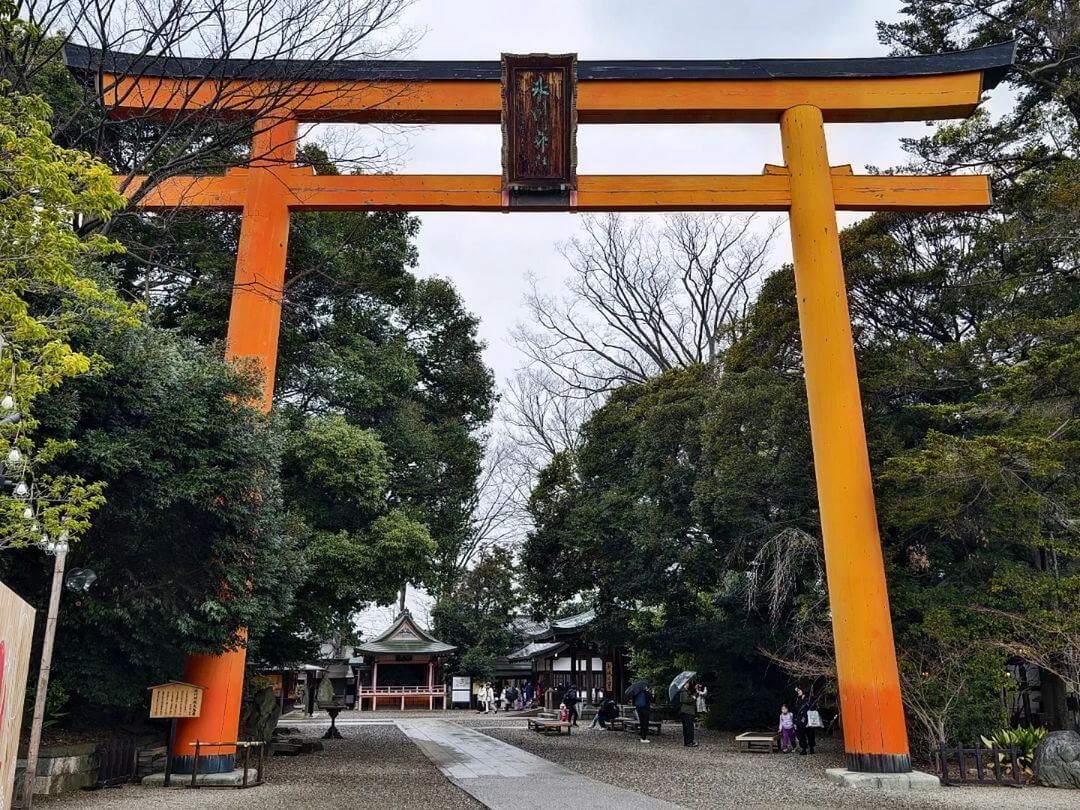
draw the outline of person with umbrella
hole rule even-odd
[[[697,695],[691,688],[692,680],[697,673],[690,671],[683,671],[671,683],[668,690],[669,700],[673,703],[677,702],[679,717],[682,724],[684,745],[688,747],[697,747],[694,737],[697,708]]]
[[[694,739],[695,733],[695,723],[697,707],[696,695],[691,691],[689,683],[682,685],[678,693],[679,714],[682,725],[684,746],[697,748],[698,744]]]
[[[651,742],[648,738],[650,710],[653,700],[653,694],[649,691],[647,679],[639,679],[629,686],[624,695],[624,699],[632,703],[635,708],[639,724],[640,742],[645,743]]]

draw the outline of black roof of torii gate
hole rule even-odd
[[[859,78],[879,78],[939,75],[981,71],[984,75],[983,89],[991,89],[1002,79],[1013,62],[1016,42],[1006,42],[981,48],[932,55],[853,58],[749,59],[711,60],[628,60],[578,61],[577,78],[582,81],[731,80]],[[224,79],[360,81],[500,81],[501,66],[499,61],[440,61],[372,60],[318,62],[287,60],[206,59],[111,52],[68,43],[63,50],[65,65],[74,70],[175,78],[215,77]]]

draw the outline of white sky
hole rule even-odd
[[[577,52],[580,59],[811,57],[886,55],[887,50],[876,41],[875,20],[894,17],[899,0],[764,0],[754,3],[725,0],[548,0],[529,4],[514,0],[419,0],[407,11],[406,24],[425,31],[410,59],[498,59],[502,52]],[[480,335],[487,344],[485,356],[500,386],[523,361],[507,335],[514,324],[526,318],[523,302],[530,273],[547,293],[559,291],[565,270],[556,248],[579,229],[578,216],[565,213],[422,213],[419,274],[451,278],[469,308],[481,318]],[[778,125],[587,125],[579,127],[579,173],[760,173],[763,163],[782,163]],[[403,135],[407,147],[394,171],[413,173],[500,173],[500,131],[496,125],[450,125],[408,129]],[[904,161],[897,139],[926,133],[925,123],[828,126],[831,163],[851,163],[858,171],[868,165],[889,166]],[[778,264],[790,258],[787,230],[780,230],[773,259]]]
[[[875,21],[895,19],[901,0],[663,0],[542,0],[530,4],[514,0],[417,0],[406,14],[405,24],[425,31],[409,58],[497,60],[502,52],[576,52],[580,59],[831,57],[887,55],[887,49],[876,41]],[[508,338],[510,329],[528,316],[523,304],[529,274],[537,279],[542,292],[557,293],[566,272],[556,247],[579,229],[577,216],[565,213],[424,213],[419,239],[420,275],[449,277],[463,296],[467,307],[480,317],[480,335],[487,345],[485,356],[500,386],[524,360]],[[764,163],[782,163],[778,125],[591,125],[578,127],[579,173],[760,173]],[[410,129],[402,135],[406,148],[393,170],[404,173],[500,173],[500,131],[497,125],[450,125]],[[905,162],[898,139],[926,134],[925,123],[899,124],[840,124],[827,126],[831,164],[851,163],[857,172],[869,165],[886,167]],[[362,616],[359,624],[368,634],[385,628],[395,611],[375,608]],[[777,265],[791,258],[786,226],[778,234],[773,260]],[[412,590],[409,606],[422,615],[426,595]],[[842,215],[841,226],[855,220],[859,215]]]

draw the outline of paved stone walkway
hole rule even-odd
[[[591,810],[677,810],[675,805],[587,777],[475,730],[445,720],[427,719],[399,719],[397,725],[443,773],[453,783],[492,810],[517,810],[537,806],[538,801],[546,808],[578,810],[587,806]]]

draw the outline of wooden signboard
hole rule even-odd
[[[0,583],[0,810],[8,807],[10,799],[14,796],[14,779],[30,654],[35,613],[34,609],[7,587]]]
[[[174,681],[150,687],[151,694],[150,719],[157,719],[192,718],[200,716],[202,700],[202,694],[207,687],[181,682]]]
[[[170,719],[170,727],[167,743],[164,785],[169,788],[171,781],[176,732],[176,722],[178,718],[195,718],[200,716],[202,704],[202,697],[206,687],[183,682],[173,681],[149,687],[151,694],[150,719]]]
[[[516,191],[568,191],[576,189],[576,55],[522,55],[502,54],[502,104],[504,189]]]

